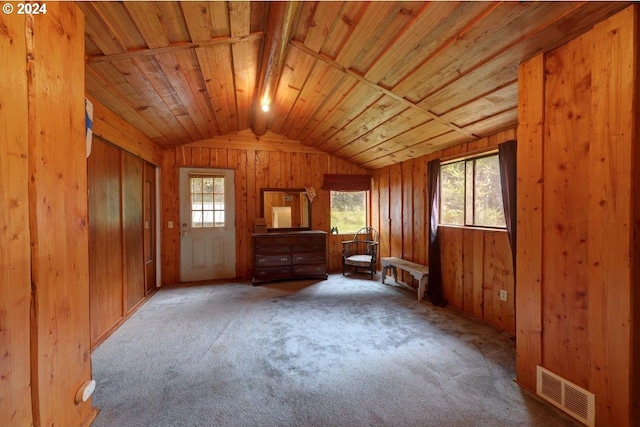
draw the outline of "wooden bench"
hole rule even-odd
[[[393,270],[394,279],[398,284],[397,275],[397,268],[406,271],[412,275],[419,283],[418,292],[418,301],[422,301],[426,288],[429,271],[429,267],[395,257],[381,257],[382,271],[382,275],[381,280],[383,285],[386,277],[387,269]]]

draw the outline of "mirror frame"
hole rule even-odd
[[[276,192],[299,193],[303,193],[306,197],[307,190],[304,188],[260,188],[260,210],[262,217],[266,219],[264,209],[265,209],[265,205],[264,192]],[[267,228],[267,232],[277,232],[296,231],[300,231],[311,230],[311,204],[307,196],[308,208],[308,222],[309,226],[305,227],[277,228]]]

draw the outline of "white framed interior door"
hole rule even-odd
[[[235,198],[234,171],[225,169],[180,168],[179,175],[180,223],[180,282],[200,281],[235,277],[236,252],[235,243]]]

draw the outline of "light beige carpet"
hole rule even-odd
[[[515,344],[507,334],[454,310],[417,302],[415,293],[364,276],[331,275],[327,281],[282,282],[255,287],[248,284],[221,284],[160,290],[92,354],[93,371],[97,386],[93,401],[100,412],[93,426],[162,426],[579,426],[569,417],[521,390],[515,383]]]

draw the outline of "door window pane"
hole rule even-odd
[[[225,210],[224,177],[214,176],[191,176],[191,192],[192,228],[200,228],[225,227]]]

